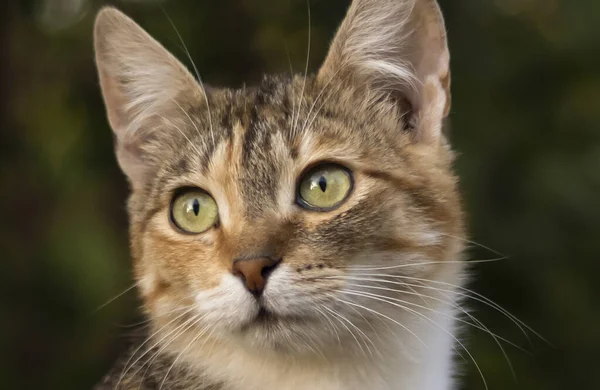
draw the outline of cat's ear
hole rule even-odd
[[[357,89],[368,87],[371,93],[380,93],[382,98],[391,97],[410,104],[411,123],[414,128],[416,139],[422,142],[437,143],[441,135],[442,122],[449,112],[450,92],[449,54],[443,17],[436,0],[354,0],[331,45],[330,50],[318,76],[324,84],[335,78],[350,83]]]
[[[100,82],[109,121],[116,137],[116,153],[120,165],[134,187],[143,184],[153,157],[148,155],[144,144],[157,137],[152,133],[161,115],[165,116],[180,102],[202,103],[205,99],[200,85],[183,65],[159,43],[155,40],[131,19],[116,9],[108,7],[101,10],[96,19],[94,35],[96,60]]]

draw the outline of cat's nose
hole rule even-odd
[[[266,285],[267,279],[273,270],[277,267],[281,260],[268,257],[253,257],[251,258],[241,258],[234,260],[232,268],[232,273],[243,281],[249,291],[257,297],[261,295]]]

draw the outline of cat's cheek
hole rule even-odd
[[[245,288],[238,278],[230,274],[223,274],[217,287],[211,289],[199,291],[194,295],[194,303],[198,314],[202,316],[204,322],[220,327],[223,330],[237,330],[255,318],[259,310],[258,304],[256,300]]]

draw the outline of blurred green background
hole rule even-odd
[[[600,389],[600,166],[600,0],[442,0],[452,54],[453,81],[452,142],[460,155],[457,162],[473,239],[509,256],[508,260],[476,265],[471,287],[509,310],[550,341],[551,346],[530,335],[531,344],[510,320],[476,302],[469,303],[475,315],[498,334],[524,347],[528,353],[506,346],[516,373],[515,381],[501,351],[490,336],[472,329],[464,336],[492,389]],[[113,158],[112,137],[104,113],[93,62],[92,27],[94,12],[105,2],[80,0],[4,1],[0,4],[1,54],[0,67],[0,271],[0,389],[88,389],[106,371],[131,323],[136,322],[138,305],[133,290],[99,310],[95,309],[133,284],[129,267],[125,202],[128,187]],[[114,1],[183,60],[184,55],[162,7],[174,21],[204,78],[210,84],[236,86],[257,81],[263,72],[289,72],[286,46],[295,71],[303,72],[308,30],[306,0],[197,0],[133,1]],[[311,0],[312,22],[311,70],[316,70],[326,52],[327,46],[350,1],[346,0]],[[483,385],[473,365],[466,361],[462,389],[483,389]],[[469,254],[473,260],[498,257],[489,251],[474,245]]]

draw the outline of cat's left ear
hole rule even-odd
[[[100,11],[96,19],[94,37],[97,68],[109,121],[116,138],[116,151],[118,162],[134,188],[142,186],[148,177],[153,174],[156,163],[162,156],[157,145],[161,145],[163,149],[167,146],[166,142],[156,142],[159,138],[168,139],[160,125],[160,118],[182,114],[177,110],[180,104],[201,106],[206,103],[206,96],[201,86],[184,66],[170,53],[131,19],[113,7],[107,7]]]
[[[318,74],[321,83],[327,83],[334,79],[343,80],[356,90],[367,87],[369,94],[378,94],[383,99],[391,97],[410,104],[411,123],[414,128],[416,141],[437,144],[442,134],[442,122],[449,112],[450,102],[450,85],[449,54],[443,17],[436,0],[354,0],[332,43],[326,59]]]

